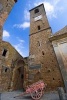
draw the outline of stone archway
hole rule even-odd
[[[24,77],[24,61],[20,59],[21,60],[18,60],[15,67],[13,71],[12,82],[13,82],[12,85],[12,90],[16,90],[23,89]]]

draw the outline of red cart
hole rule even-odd
[[[27,87],[26,91],[18,96],[15,97],[17,97],[22,96],[26,94],[29,94],[29,92],[33,100],[38,100],[42,97],[43,93],[43,89],[46,88],[46,83],[45,85],[43,81],[39,81]]]

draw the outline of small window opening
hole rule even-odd
[[[39,9],[35,9],[35,11],[33,12],[38,13],[39,11]]]
[[[9,69],[5,68],[5,72],[7,72],[7,70]]]
[[[2,55],[3,56],[5,57],[7,52],[7,50],[5,48]]]
[[[48,72],[51,72],[51,69],[48,69]]]
[[[21,78],[22,80],[24,77],[22,73]]]
[[[42,51],[42,55],[44,55],[44,51]]]
[[[38,46],[41,46],[41,42],[39,40],[38,42]]]
[[[40,26],[38,26],[38,30],[42,29],[40,27]]]
[[[54,77],[53,80],[55,80]]]

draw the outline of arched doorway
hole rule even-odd
[[[24,77],[24,61],[22,60],[18,60],[15,67],[13,71],[13,75],[12,78],[13,76],[12,80],[13,84],[12,89],[15,90],[23,89]]]

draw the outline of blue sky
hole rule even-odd
[[[29,10],[38,5],[42,3],[44,3],[44,5],[48,19],[50,25],[52,29],[53,34],[62,28],[67,25],[67,1],[65,0],[60,1],[62,0],[18,0],[18,1],[14,6],[7,19],[4,24],[3,29],[3,40],[6,41],[7,41],[13,45],[11,46],[14,46],[17,51],[24,57],[28,56],[29,54],[29,41],[30,25],[30,17]]]

